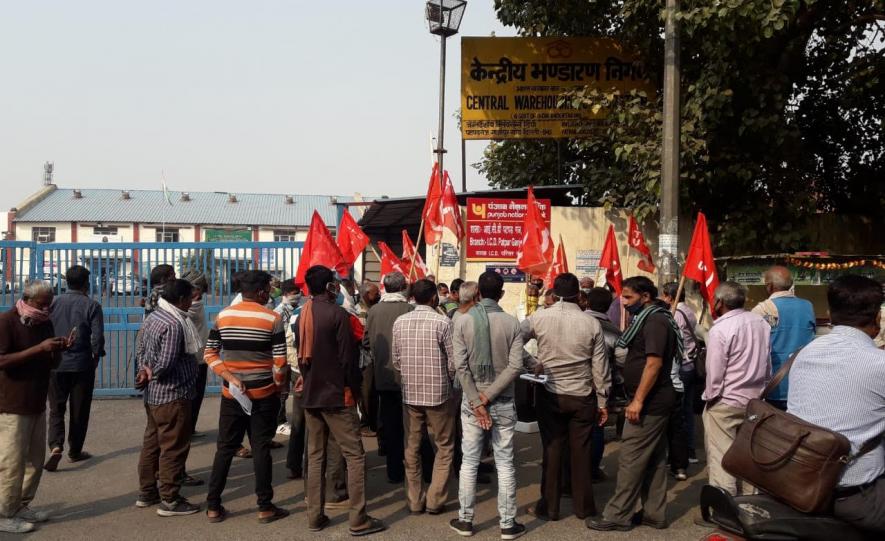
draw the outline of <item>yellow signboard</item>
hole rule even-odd
[[[609,38],[463,37],[461,45],[462,60],[461,81],[462,136],[466,139],[505,139],[578,138],[588,136],[599,128],[605,117],[605,110],[584,105],[575,109],[569,100],[562,100],[563,93],[588,86],[602,91],[626,93],[633,89],[644,91],[651,100],[655,95],[655,88],[647,79],[643,63],[636,55],[626,52],[618,42]]]

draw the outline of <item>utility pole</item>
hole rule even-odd
[[[665,59],[663,93],[663,136],[661,188],[659,250],[660,273],[659,278],[661,284],[677,280],[678,272],[677,265],[678,245],[679,195],[680,147],[680,58],[678,28],[675,16],[679,8],[679,0],[666,0],[665,45]]]

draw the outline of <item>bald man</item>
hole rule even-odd
[[[793,291],[793,281],[789,269],[783,266],[773,266],[764,273],[764,284],[770,297],[753,308],[753,312],[763,317],[771,327],[770,343],[771,351],[772,374],[776,373],[792,354],[812,341],[815,337],[816,321],[812,304],[807,300],[796,297]],[[789,380],[785,377],[776,390],[769,396],[768,401],[785,412]]]

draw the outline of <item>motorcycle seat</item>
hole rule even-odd
[[[829,515],[815,515],[803,513],[764,494],[745,496],[732,496],[720,488],[707,485],[702,488],[700,500],[701,513],[703,518],[735,534],[755,540],[778,541],[830,541],[836,539],[843,541],[863,541],[866,535],[860,530],[839,519]]]

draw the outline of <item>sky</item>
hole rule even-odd
[[[112,0],[7,2],[0,18],[1,83],[0,95],[0,209],[6,211],[40,188],[44,161],[55,162],[55,184],[67,188],[159,189],[162,173],[173,190],[345,195],[354,194],[402,196],[424,194],[432,162],[431,141],[438,124],[439,38],[428,33],[421,0],[256,0],[249,2],[222,0],[123,2]],[[495,19],[492,0],[470,0],[458,35],[448,40],[445,122],[446,167],[460,191],[460,140],[454,116],[460,104],[460,36],[516,35]],[[467,141],[468,190],[486,188],[487,182],[469,165],[480,160],[487,141]]]

